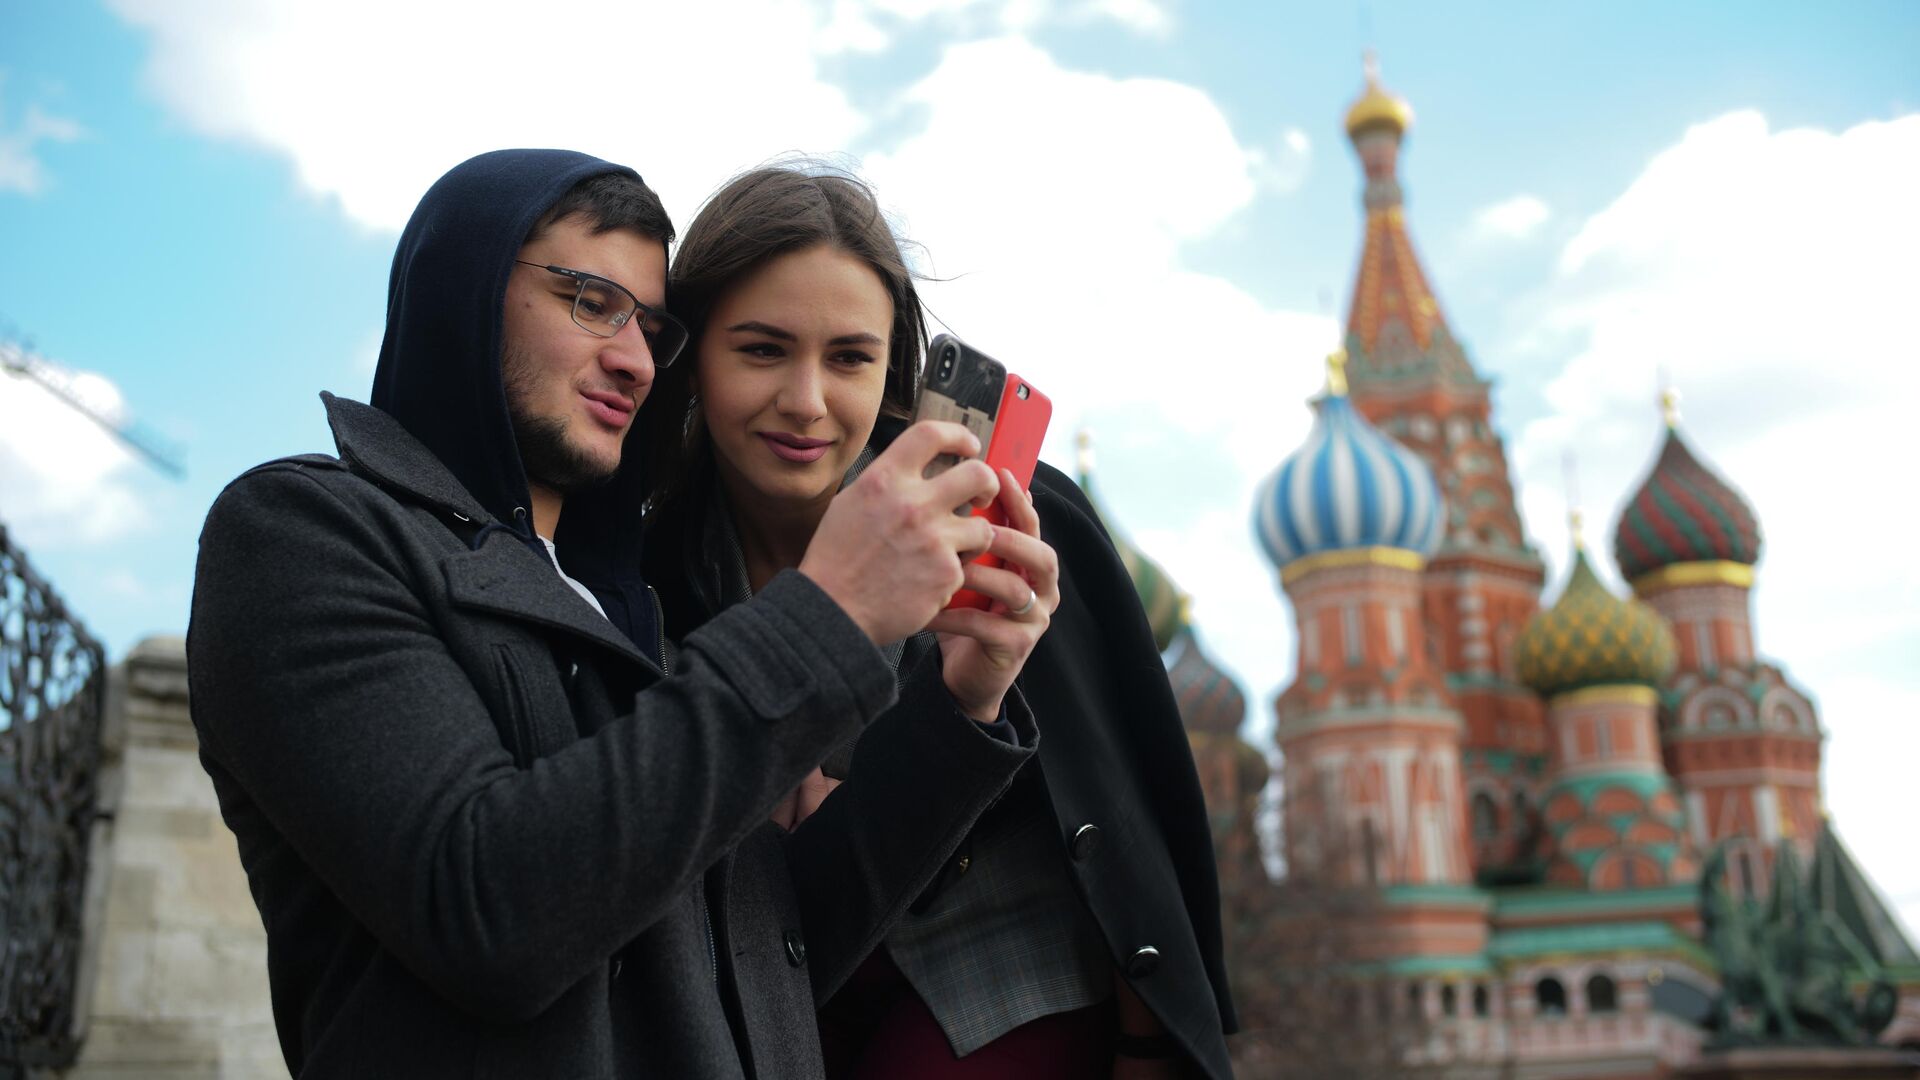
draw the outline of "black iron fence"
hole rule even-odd
[[[99,770],[106,671],[102,648],[61,603],[0,526],[0,1076],[18,1072],[22,1067],[69,1065],[78,1052],[74,1021],[82,935],[82,910]]]

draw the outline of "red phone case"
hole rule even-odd
[[[997,472],[1002,468],[1011,470],[1023,491],[1029,489],[1052,412],[1051,400],[1017,374],[1008,372],[993,432],[982,460]],[[949,607],[989,608],[991,599],[981,594],[964,589],[956,593]],[[986,508],[975,508],[973,514],[985,517],[997,526],[1006,526],[1008,518],[1000,500],[996,500]],[[972,561],[991,568],[1002,564],[998,556],[983,554]]]

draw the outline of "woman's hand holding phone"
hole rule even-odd
[[[965,587],[993,600],[986,610],[960,607],[940,611],[926,627],[939,635],[945,682],[958,707],[980,723],[997,720],[1004,697],[1048,626],[1060,602],[1058,557],[1054,550],[1041,539],[1039,518],[1031,497],[1008,469],[999,471],[1000,504],[1006,512],[1007,526],[995,526],[988,552],[1000,558],[1001,567],[969,562],[964,569]]]

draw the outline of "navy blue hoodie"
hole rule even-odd
[[[399,240],[390,276],[387,322],[370,403],[397,420],[429,449],[493,517],[546,559],[545,549],[532,531],[528,482],[510,422],[502,375],[503,314],[508,281],[528,232],[563,195],[583,181],[611,172],[639,178],[633,170],[573,151],[518,149],[484,153],[452,169],[426,192]],[[568,572],[594,589],[609,617],[649,656],[659,652],[653,606],[640,575],[641,507],[646,491],[637,421],[617,473],[605,486],[568,498],[554,543]]]

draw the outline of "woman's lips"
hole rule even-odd
[[[810,463],[821,459],[831,444],[830,440],[807,438],[785,433],[762,433],[758,434],[772,452],[783,460],[796,463]]]

